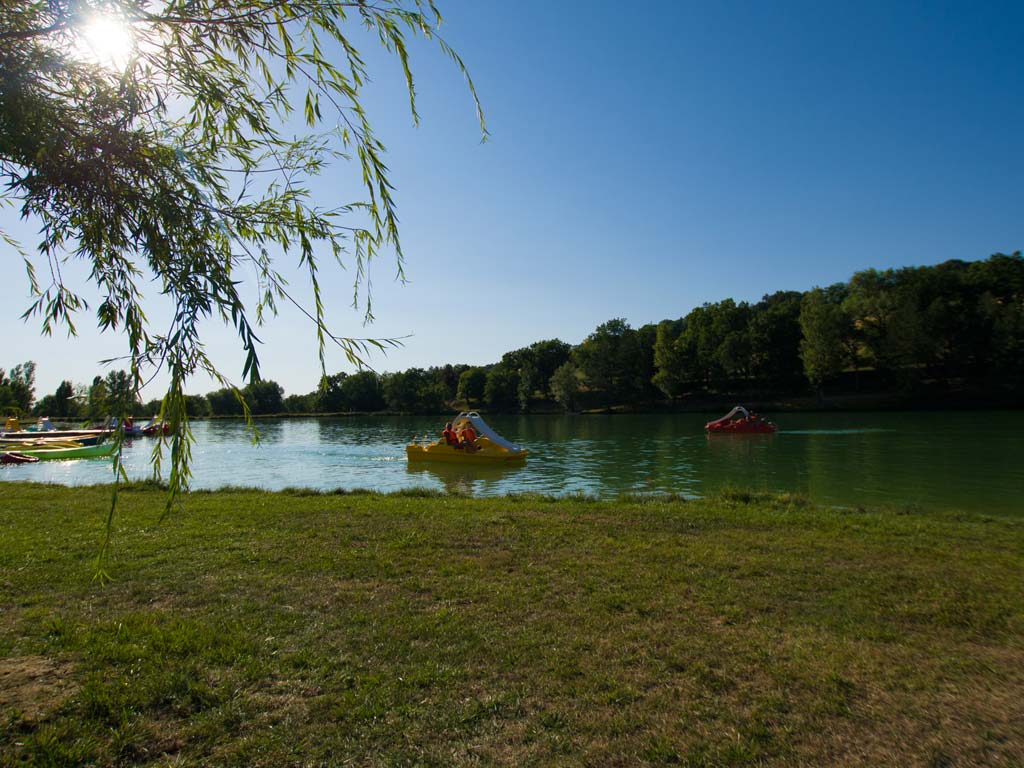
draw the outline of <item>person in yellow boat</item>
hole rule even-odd
[[[457,445],[459,441],[458,435],[453,428],[452,423],[447,422],[442,433],[442,437],[447,445]]]
[[[471,424],[467,424],[461,431],[459,435],[461,444],[466,451],[471,453],[477,450],[476,441],[477,435]]]

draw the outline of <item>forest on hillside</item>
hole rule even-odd
[[[730,399],[759,400],[814,396],[822,403],[831,397],[854,394],[892,394],[908,402],[919,397],[933,405],[966,399],[975,405],[1019,405],[1024,394],[1024,258],[1017,252],[974,262],[954,260],[931,266],[859,271],[846,282],[807,291],[779,291],[750,304],[729,299],[696,307],[685,316],[633,328],[623,318],[608,319],[576,346],[553,338],[505,353],[495,363],[483,366],[454,364],[379,374],[369,370],[329,375],[312,393],[287,395],[273,379],[253,382],[237,393],[229,388],[187,398],[192,417],[240,415],[246,407],[252,414],[369,412],[382,411],[438,413],[467,405],[495,412],[607,409],[643,410]],[[56,391],[34,401],[34,362],[0,371],[0,406],[10,413],[47,415],[56,418],[100,418],[110,413],[156,414],[160,401],[141,403],[134,399],[129,375],[115,370],[85,386],[64,381]]]

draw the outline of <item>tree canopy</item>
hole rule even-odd
[[[3,409],[3,415],[11,414],[18,415],[28,413],[34,399],[35,362],[29,361],[15,366],[8,373],[0,368],[0,409]]]
[[[371,370],[334,373],[315,391],[283,397],[280,385],[265,379],[237,391],[225,388],[188,398],[188,415],[238,416],[244,412],[297,414],[388,411],[445,414],[458,407],[510,412],[607,409],[644,410],[674,405],[705,407],[716,400],[730,402],[806,396],[809,385],[821,398],[867,397],[867,401],[1009,405],[1019,402],[1024,383],[1024,257],[1017,253],[975,262],[950,261],[932,266],[853,274],[849,282],[803,292],[779,291],[750,304],[729,299],[693,308],[686,316],[634,329],[622,318],[606,321],[576,346],[552,338],[503,353],[495,363],[481,366],[454,364],[380,374]],[[92,385],[62,382],[55,393],[42,396],[32,409],[36,414],[76,418],[108,414],[128,374],[119,370],[94,379]],[[0,373],[0,403],[22,413],[34,399],[34,363],[27,362]],[[135,414],[149,415],[159,410],[159,404],[134,402]],[[627,376],[616,368],[630,366]]]
[[[69,258],[86,261],[101,298],[95,312],[99,327],[124,334],[129,375],[135,390],[158,369],[167,372],[170,383],[162,408],[171,425],[171,492],[187,483],[187,405],[183,385],[192,374],[202,370],[229,389],[233,386],[206,353],[200,338],[200,321],[211,317],[233,326],[246,357],[241,377],[254,385],[260,378],[257,327],[283,302],[293,303],[308,316],[319,341],[322,369],[326,343],[338,344],[354,364],[387,341],[338,336],[326,328],[319,276],[320,257],[327,255],[345,263],[354,276],[353,302],[371,319],[373,308],[364,283],[368,261],[388,251],[403,265],[396,207],[382,145],[361,102],[370,74],[358,47],[373,39],[401,63],[414,122],[418,116],[407,45],[414,35],[432,41],[466,74],[462,60],[438,34],[441,17],[433,0],[239,0],[138,0],[18,2],[1,0],[0,11],[0,200],[40,224],[41,240],[35,251],[24,249],[0,229],[6,244],[23,252],[34,299],[27,311],[48,335],[63,326],[74,334],[76,315],[87,308],[83,287],[66,283],[61,267]],[[352,199],[313,200],[308,181],[338,160],[354,161],[363,191]],[[107,35],[124,36],[123,61],[86,55],[89,30],[102,22]],[[169,326],[154,328],[140,286],[152,280],[174,309]],[[307,272],[312,296],[309,307],[296,299],[279,271],[286,256]],[[284,127],[300,115],[308,134],[291,138]],[[256,285],[245,284],[244,276],[256,274]]]

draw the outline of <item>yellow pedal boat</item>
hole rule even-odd
[[[409,462],[427,461],[466,464],[515,464],[524,463],[527,457],[527,451],[521,447],[506,440],[492,430],[476,412],[462,412],[452,421],[453,427],[457,430],[471,424],[479,436],[475,443],[475,450],[453,446],[441,441],[429,443],[411,443],[406,446],[406,454]]]

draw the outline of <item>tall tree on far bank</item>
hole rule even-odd
[[[0,407],[7,411],[16,411],[18,415],[26,414],[30,412],[34,399],[35,376],[36,364],[31,360],[13,367],[7,374],[0,368]]]
[[[219,416],[227,416],[242,415],[246,407],[244,396],[237,389],[224,387],[206,394],[206,398],[211,408],[212,415]],[[152,411],[152,404],[146,409]]]
[[[820,400],[823,396],[823,384],[842,372],[844,359],[843,350],[843,337],[848,323],[841,304],[823,289],[816,288],[803,296],[799,321],[803,336],[800,346],[800,354],[807,378],[818,394]]]
[[[95,376],[88,390],[86,414],[89,418],[95,421],[103,419],[108,413],[108,393],[106,384],[102,376]]]
[[[104,380],[107,392],[108,414],[118,417],[134,414],[139,399],[136,393],[132,379],[129,373],[123,370],[110,371]]]
[[[111,371],[104,377],[96,376],[88,390],[87,407],[87,415],[94,420],[103,420],[110,416],[118,418],[134,415],[139,399],[137,395],[133,380],[128,372],[124,370]]]
[[[664,395],[671,400],[682,394],[686,383],[685,362],[678,342],[684,326],[684,320],[663,320],[657,326],[654,347],[654,357],[655,373],[651,380]]]
[[[459,378],[456,397],[471,408],[474,402],[478,403],[483,400],[487,377],[487,373],[483,368],[471,367],[462,372]]]
[[[278,383],[268,379],[264,379],[247,385],[243,392],[251,413],[261,415],[278,414],[284,411],[283,389]]]
[[[780,389],[794,385],[801,380],[802,366],[800,355],[800,343],[802,335],[799,319],[802,299],[802,294],[796,291],[780,291],[766,296],[752,308],[749,324],[749,334],[751,354],[751,374],[756,381]]]
[[[529,348],[533,355],[536,390],[544,397],[551,395],[550,381],[555,371],[570,359],[571,345],[559,339],[550,339],[532,343]]]
[[[490,368],[487,373],[483,398],[488,408],[495,410],[511,411],[516,409],[519,404],[519,392],[520,380],[519,373],[501,363]]]
[[[75,396],[75,388],[71,381],[65,380],[59,385],[54,393],[46,395],[36,404],[35,413],[40,416],[46,417],[63,418],[79,416],[79,404]]]
[[[573,362],[584,378],[588,388],[597,392],[605,406],[634,402],[640,398],[645,389],[644,372],[644,360],[637,333],[623,318],[616,318],[601,324],[573,350]]]
[[[385,404],[390,410],[411,413],[421,412],[430,413],[439,413],[445,409],[446,387],[426,370],[418,368],[412,368],[405,371],[384,374],[381,380],[381,393]]]
[[[577,410],[580,392],[580,375],[578,370],[572,362],[566,362],[555,371],[551,378],[550,385],[552,394],[558,403],[567,411],[571,412]]]
[[[538,394],[542,397],[547,397],[550,392],[550,379],[556,369],[570,358],[571,346],[557,339],[536,342],[526,347],[507,352],[502,356],[499,365],[507,371],[512,372],[518,381],[516,398],[519,410],[524,413],[529,410],[532,399]]]
[[[351,375],[346,378],[342,385],[343,396],[347,406],[351,410],[361,412],[381,411],[384,407],[384,399],[381,392],[381,384],[379,375],[372,371],[364,370]]]
[[[349,409],[344,392],[344,384],[349,374],[343,372],[338,372],[322,379],[320,388],[316,394],[317,410],[327,413],[341,412]]]

